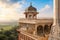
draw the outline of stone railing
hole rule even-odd
[[[25,31],[23,31],[19,32],[23,35],[24,35],[34,40],[38,40],[38,36],[28,33]]]

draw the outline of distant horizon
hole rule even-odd
[[[32,2],[32,6],[36,8],[39,13],[37,16],[39,18],[53,18],[53,0],[0,0],[0,22],[5,22],[16,21],[21,18],[24,18],[24,13],[25,9],[29,7],[31,2]],[[38,4],[39,4],[39,5],[38,6]]]

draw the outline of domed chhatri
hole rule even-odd
[[[31,2],[30,5],[26,10],[27,12],[30,11],[28,12],[33,12],[37,11],[37,9],[31,5],[33,4]]]
[[[32,3],[30,3],[30,6],[26,9],[24,13],[26,18],[29,19],[37,19],[37,15],[38,13],[36,8],[32,6]]]

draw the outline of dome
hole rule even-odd
[[[37,11],[37,9],[31,5],[24,11],[33,11],[31,12]]]

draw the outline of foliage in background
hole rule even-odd
[[[0,34],[0,40],[17,40],[18,34],[16,29],[19,28],[17,26],[15,27],[9,28],[9,30],[4,30],[4,28],[1,28],[0,31],[1,29]]]

